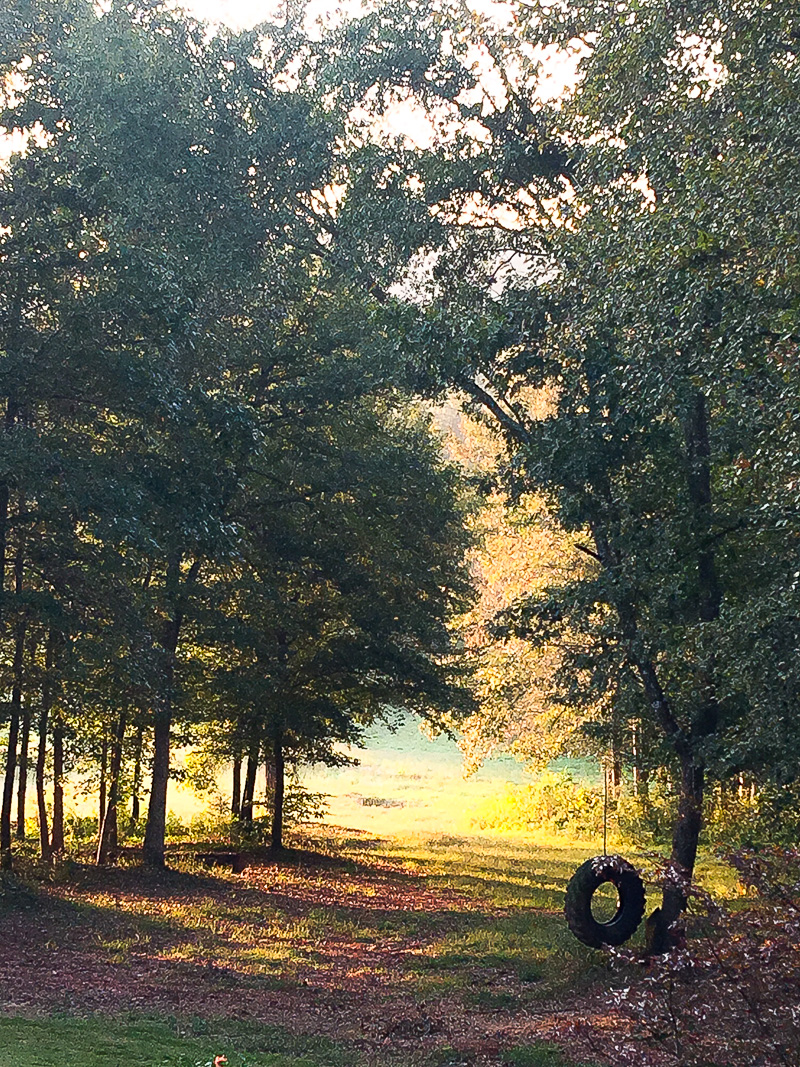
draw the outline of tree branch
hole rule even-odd
[[[491,412],[506,432],[521,444],[530,445],[531,441],[530,436],[519,418],[515,418],[505,411],[497,399],[471,379],[466,378],[458,380],[457,385]]]
[[[641,643],[634,606],[627,596],[623,595],[614,602],[620,621],[622,635],[626,645],[629,660],[635,668],[657,721],[677,754],[682,757],[690,754],[691,748],[690,739],[675,716],[670,702],[660,683],[655,666],[651,659],[640,652],[639,647]],[[601,524],[593,523],[591,527],[597,550],[597,557],[605,569],[611,571],[617,570],[620,562]]]
[[[577,550],[589,556],[598,562],[602,564],[603,561],[598,553],[583,545],[575,542],[574,546]]]

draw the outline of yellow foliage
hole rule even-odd
[[[577,578],[591,563],[576,550],[573,536],[564,531],[542,498],[531,494],[513,505],[498,488],[490,494],[475,519],[478,547],[473,551],[471,567],[479,598],[472,609],[459,620],[458,628],[466,648],[472,653],[479,709],[461,725],[461,742],[469,765],[473,769],[494,752],[502,749],[540,767],[570,748],[570,741],[585,714],[579,719],[554,700],[554,680],[562,660],[562,648],[555,645],[538,648],[514,636],[499,642],[490,634],[490,622],[516,602]],[[472,473],[489,473],[503,460],[503,445],[489,429],[449,405],[437,413],[436,421],[445,434],[448,455]],[[538,393],[528,398],[532,412],[541,418],[551,405],[551,397]]]

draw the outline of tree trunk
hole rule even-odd
[[[242,796],[241,795],[241,766],[242,762],[240,757],[236,756],[233,761],[232,780],[231,809],[231,816],[235,819],[240,817]]]
[[[25,818],[26,808],[31,716],[30,706],[26,702],[22,715],[22,725],[19,760],[19,773],[17,799],[17,813],[16,836],[17,840],[24,840],[26,835],[25,828]]]
[[[680,760],[682,772],[679,812],[673,832],[672,862],[682,886],[691,881],[701,824],[704,773],[694,756],[694,729],[697,720],[693,721],[692,730],[687,732],[675,716],[670,699],[662,687],[656,663],[642,653],[635,607],[630,598],[623,595],[616,604],[622,633],[626,643],[630,660],[638,675],[655,720]],[[661,907],[655,909],[647,922],[647,944],[650,954],[666,952],[672,943],[671,925],[686,905],[686,896],[682,888],[675,889],[668,886],[663,891]],[[601,524],[596,522],[592,527],[598,558],[604,567],[619,574],[620,558]]]
[[[48,824],[45,789],[46,749],[48,730],[48,716],[49,712],[48,703],[43,693],[42,703],[39,721],[37,762],[36,767],[36,789],[39,827],[40,849],[42,861],[49,865],[52,859]]]
[[[265,764],[265,795],[267,799],[267,803],[271,805],[275,790],[275,763],[271,755]]]
[[[104,735],[101,746],[100,770],[99,787],[98,818],[98,827],[100,832],[105,822],[107,805],[107,773],[108,751],[108,740]]]
[[[172,690],[174,679],[175,658],[181,622],[177,607],[173,603],[173,617],[166,620],[162,639],[163,661],[161,688],[154,711],[153,760],[150,795],[143,848],[143,858],[146,866],[165,867],[165,837],[166,809],[170,761],[170,748],[172,713]],[[179,560],[168,565],[166,579],[167,590],[177,585],[180,564]]]
[[[618,751],[613,747],[606,762],[606,768],[608,795],[613,799],[618,801],[622,783],[622,763]]]
[[[133,831],[140,818],[140,798],[143,742],[143,728],[140,724],[137,728],[135,747],[130,820],[128,830],[129,834]]]
[[[261,745],[256,735],[251,742],[248,752],[247,762],[240,813],[241,821],[247,825],[253,825],[253,809],[257,774]]]
[[[32,724],[31,693],[31,687],[29,679],[25,686],[26,693],[24,705],[22,724],[22,738],[20,748],[20,765],[17,800],[17,828],[16,833],[17,839],[24,840],[26,835],[25,825],[30,756],[30,737]],[[29,666],[35,669],[38,643],[35,639],[29,647]]]
[[[694,870],[702,821],[705,777],[705,770],[702,762],[684,758],[681,765],[681,785],[678,814],[673,833],[672,850],[671,858],[675,865],[690,878]],[[683,892],[666,889],[662,906],[668,921],[674,921],[686,905],[686,896]]]
[[[161,692],[154,713],[154,744],[152,778],[142,858],[147,866],[161,867],[165,866],[165,831],[170,760],[170,746],[173,705],[173,692],[177,650],[184,613],[184,604],[189,591],[199,572],[202,560],[193,561],[181,588],[180,579],[180,556],[175,556],[168,564],[165,579],[165,589],[173,609],[173,616],[165,621],[162,639],[163,663]]]
[[[45,656],[45,672],[41,692],[41,705],[38,735],[38,745],[36,769],[36,787],[41,858],[43,862],[49,865],[52,861],[52,851],[48,823],[45,788],[46,757],[47,751],[48,722],[52,699],[53,688],[51,675],[54,655],[54,639],[52,631],[48,637]]]
[[[663,890],[661,906],[652,913],[647,922],[647,952],[652,955],[659,955],[670,950],[680,939],[676,934],[674,925],[686,908],[688,900],[687,894],[693,875],[702,823],[705,770],[701,762],[687,756],[681,759],[681,776],[678,814],[673,830],[671,858],[671,868],[668,881]]]
[[[7,557],[8,521],[10,495],[8,483],[3,480],[0,484],[0,597],[5,593],[5,576]],[[0,611],[3,605],[0,599]]]
[[[96,860],[97,865],[105,864],[115,857],[118,847],[118,815],[119,793],[124,738],[126,723],[125,712],[120,712],[112,743],[109,790],[105,816],[100,829]]]
[[[15,628],[14,654],[12,668],[11,711],[2,802],[0,809],[0,868],[10,870],[13,864],[11,820],[19,738],[23,683],[24,651],[27,622],[21,617]],[[17,548],[14,565],[15,580],[14,587],[15,595],[17,599],[23,591],[24,544],[21,540]]]
[[[8,516],[10,497],[8,482],[2,481],[0,485],[0,612],[4,608],[5,578],[7,555]],[[14,735],[13,713],[9,728],[8,748],[5,764],[4,793],[5,796],[5,785],[11,772],[12,777],[12,789],[17,739]],[[10,869],[12,862],[10,832],[6,843],[0,826],[0,869]],[[8,400],[5,422],[7,431],[10,424],[13,420],[11,400]]]
[[[171,698],[164,693],[161,707],[155,712],[153,763],[151,786],[143,851],[144,862],[149,866],[161,867],[165,866],[165,841],[166,807],[170,760],[171,713]]]
[[[54,721],[53,738],[53,820],[51,842],[51,851],[53,855],[59,855],[65,851],[63,782],[64,776],[64,730],[60,717],[56,716]]]
[[[274,788],[272,800],[272,816],[271,847],[272,851],[283,851],[283,816],[285,781],[285,764],[283,746],[283,731],[279,728],[274,732],[273,741]]]
[[[650,952],[660,953],[667,950],[676,940],[670,928],[687,906],[687,891],[692,879],[702,823],[706,765],[697,753],[700,744],[717,730],[718,711],[713,674],[713,656],[707,652],[708,660],[698,665],[697,676],[698,703],[687,738],[677,751],[680,758],[681,779],[678,814],[673,831],[671,862],[677,884],[667,884],[663,890],[660,914],[653,913],[648,939]],[[710,623],[719,618],[722,596],[716,572],[713,532],[713,505],[710,468],[711,454],[706,398],[700,390],[694,392],[684,426],[687,488],[691,511],[691,529],[696,565],[696,597],[693,606],[698,623]]]
[[[0,869],[11,870],[13,865],[11,841],[11,815],[16,767],[19,729],[19,710],[12,705],[5,768],[4,786],[0,814]]]
[[[5,583],[9,497],[9,488],[7,483],[3,481],[0,485],[0,608],[2,608]],[[3,798],[4,809],[6,792],[13,789],[13,780],[16,764],[16,755],[18,724],[14,722],[13,710],[9,726],[8,748],[6,757]],[[0,823],[0,869],[10,869],[12,865],[10,822],[7,835],[4,821]],[[9,401],[6,416],[6,429],[8,427],[11,411],[11,402]],[[10,818],[10,798],[9,800],[9,820]]]
[[[716,541],[713,536],[713,507],[710,464],[711,454],[706,399],[702,392],[696,391],[684,429],[686,445],[687,473],[687,486],[692,512],[692,536],[695,542],[697,575],[697,618],[703,622],[714,621],[719,615],[722,598],[716,572],[715,547]]]

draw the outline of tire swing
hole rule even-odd
[[[629,939],[638,929],[645,911],[645,894],[643,882],[635,868],[621,856],[602,855],[586,861],[577,869],[566,888],[565,913],[568,925],[574,936],[584,944],[598,949],[606,945],[619,946]],[[592,899],[596,890],[606,882],[615,885],[619,899],[616,912],[608,922],[599,922],[592,913]]]
[[[630,939],[639,927],[645,911],[645,893],[643,881],[635,868],[621,856],[607,854],[608,778],[606,773],[604,791],[603,834],[604,854],[586,861],[578,868],[568,883],[565,901],[565,914],[569,928],[578,940],[589,947],[618,946]],[[597,921],[592,911],[592,900],[597,888],[609,882],[617,889],[618,905],[615,914],[606,922]]]

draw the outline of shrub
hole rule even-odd
[[[193,835],[190,825],[186,824],[180,817],[170,810],[167,815],[165,823],[165,835],[168,840],[174,842],[185,841],[191,839]]]
[[[741,787],[738,782],[715,783],[707,792],[701,841],[706,846],[725,851],[774,845],[790,846],[800,840],[800,789],[797,785],[779,787],[771,783]],[[646,843],[661,845],[670,840],[677,804],[677,793],[669,777],[653,782],[647,795],[635,797],[623,791],[615,808],[614,818],[621,841],[639,845]]]
[[[634,794],[623,788],[613,807],[612,825],[622,843],[641,847],[646,844],[659,845],[670,842],[677,808],[677,795],[668,777],[651,781],[647,793]]]
[[[602,1049],[587,1023],[577,1025],[578,1035],[608,1058],[625,1067],[648,1067],[656,1061],[667,1067],[786,1067],[800,1063],[800,852],[774,849],[764,853],[740,853],[729,858],[754,903],[732,914],[699,888],[692,888],[688,946],[649,961],[643,976],[641,960],[629,951],[611,952],[615,967],[627,981],[610,995],[618,1024],[603,1028]]]
[[[501,796],[487,803],[476,819],[480,828],[524,830],[539,829],[556,833],[568,833],[577,837],[593,837],[603,833],[603,791],[584,783],[576,782],[568,772],[559,773],[545,772],[536,781],[524,786],[509,786]]]
[[[327,803],[328,795],[311,792],[301,782],[296,774],[292,773],[286,777],[283,811],[284,828],[289,829],[302,824],[322,820],[327,812]],[[235,835],[243,844],[263,844],[271,839],[272,813],[268,810],[264,815],[254,819],[251,825],[238,824],[235,828]]]
[[[98,833],[98,816],[80,816],[73,813],[67,813],[64,820],[65,844],[68,852],[79,849],[83,846],[96,844]]]
[[[602,786],[576,781],[569,772],[545,772],[535,781],[523,786],[508,786],[503,793],[485,804],[474,819],[480,829],[536,830],[569,835],[574,838],[597,838],[602,834],[604,799]],[[715,784],[708,790],[701,843],[720,851],[776,845],[789,846],[800,840],[800,783],[784,787],[768,784],[743,788],[736,783]],[[639,848],[664,845],[670,842],[677,809],[677,791],[668,773],[664,773],[650,780],[648,791],[635,796],[628,784],[608,800],[608,834],[610,842]]]

